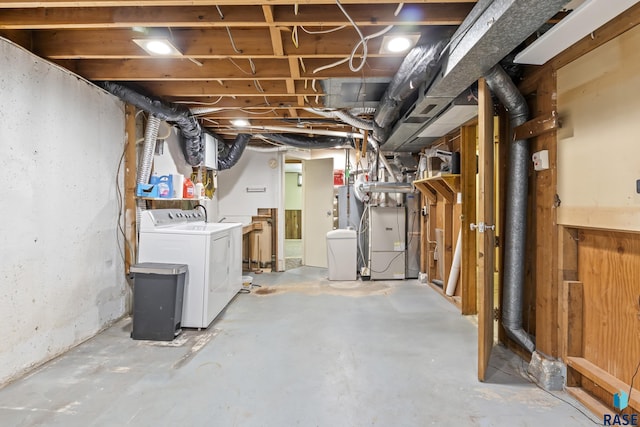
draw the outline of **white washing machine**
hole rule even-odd
[[[207,328],[210,324],[242,287],[242,223],[207,223],[202,212],[197,210],[155,209],[142,212],[139,235],[138,262],[156,262],[189,265],[185,281],[185,291],[181,327]]]

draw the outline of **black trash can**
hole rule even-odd
[[[181,331],[181,323],[184,288],[187,269],[187,265],[181,264],[149,263],[141,263],[131,266],[130,270],[134,275],[133,310],[133,327],[131,338],[138,340],[172,341]]]

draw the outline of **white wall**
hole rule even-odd
[[[286,172],[285,177],[285,210],[302,210],[302,186],[298,186],[298,178],[301,177],[301,173],[295,172]]]
[[[640,195],[636,191],[636,180],[640,178],[640,144],[636,141],[640,131],[640,108],[640,56],[637,49],[640,44],[640,25],[558,70],[558,110],[562,125],[558,132],[558,192],[561,202],[558,212],[558,220],[560,224],[590,227],[640,231],[638,212],[640,205]]]
[[[121,254],[117,239],[118,203],[116,188],[116,173],[124,145],[124,106],[119,100],[88,83],[36,57],[0,37],[0,153],[0,167],[3,185],[0,206],[0,309],[3,323],[0,345],[0,384],[61,353],[93,335],[125,312],[125,301],[128,293]]]
[[[232,168],[218,172],[219,218],[226,218],[225,222],[240,222],[246,225],[251,223],[251,217],[257,214],[258,208],[278,208],[278,229],[281,230],[278,237],[279,256],[278,263],[278,270],[284,270],[284,152],[258,152],[247,148],[238,161]],[[255,189],[265,189],[265,191],[255,192],[248,192],[246,188]]]

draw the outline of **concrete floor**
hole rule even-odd
[[[503,347],[494,349],[488,383],[476,381],[476,328],[471,319],[460,316],[456,308],[429,287],[413,281],[327,282],[325,269],[304,267],[286,272],[254,275],[254,283],[263,285],[236,297],[207,331],[188,330],[171,343],[130,340],[131,318],[123,319],[109,329],[21,379],[0,389],[0,426],[244,426],[279,427],[302,426],[350,427],[361,426],[585,426],[592,421],[577,409],[588,412],[565,393],[548,394],[525,379],[521,360]]]

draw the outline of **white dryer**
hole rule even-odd
[[[189,265],[185,281],[185,291],[181,327],[207,328],[210,324],[242,287],[242,223],[207,223],[202,212],[195,210],[184,211],[177,209],[156,209],[142,212],[139,235],[138,262],[157,262]]]

